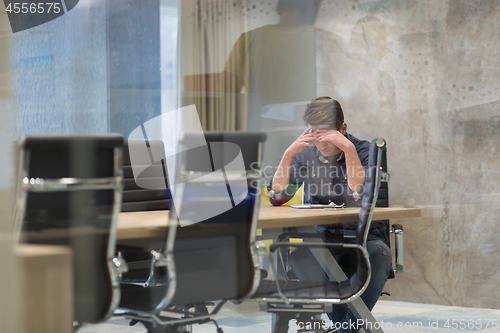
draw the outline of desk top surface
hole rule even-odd
[[[281,206],[277,207],[267,206],[261,206],[259,214],[258,228],[265,229],[274,229],[278,228],[308,226],[314,225],[356,222],[358,218],[359,208],[346,208],[333,210],[317,209],[295,209],[288,206]],[[162,235],[169,219],[169,211],[148,211],[146,212],[136,212],[120,213],[118,221],[118,239],[144,238]],[[412,218],[421,216],[421,212],[420,208],[394,208],[376,208],[373,216],[373,220],[379,220],[403,218]]]

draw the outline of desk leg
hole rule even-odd
[[[331,281],[341,281],[347,278],[335,259],[327,249],[323,248],[311,248],[312,253]],[[361,298],[359,298],[348,304],[350,309],[357,318],[364,319],[369,325],[364,328],[365,332],[370,333],[383,333],[383,331],[380,327],[370,311],[363,302]],[[315,232],[313,228],[298,228],[299,232],[308,233],[313,233]]]
[[[280,264],[279,259],[279,255],[274,255],[272,258],[273,262],[271,263],[272,267],[276,267],[277,272],[277,276],[273,276],[272,278],[273,280],[277,278],[280,280],[284,280],[286,279],[286,275],[284,271],[283,270],[283,266]],[[262,231],[262,236],[257,240],[266,239],[270,239],[275,240],[283,233],[283,229],[265,229],[263,230]],[[278,252],[275,253],[278,254]]]
[[[276,313],[272,313],[271,316],[272,319],[271,324],[271,333],[287,333],[289,320],[294,318],[293,314],[289,313],[281,313],[279,317]],[[273,276],[272,279],[285,280],[286,278],[286,273],[282,265],[279,261],[279,256],[275,254],[272,258],[273,262],[271,263],[272,267],[276,267],[276,276]],[[259,239],[270,239],[275,240],[283,233],[283,229],[264,229]]]

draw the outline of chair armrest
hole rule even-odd
[[[325,237],[321,234],[317,233],[305,233],[294,231],[286,231],[278,236],[276,239],[276,242],[283,242],[283,240],[291,238],[319,238],[323,239]],[[283,272],[284,278],[289,281],[297,278],[295,277],[290,277],[288,268],[289,266],[288,258],[288,254],[283,255],[282,251],[279,251],[278,263],[280,264]],[[293,244],[299,244],[298,242]]]
[[[287,247],[291,246],[296,247],[327,247],[348,248],[354,248],[365,249],[361,245],[345,243],[340,242],[342,243],[328,242],[329,243],[321,242],[310,242],[304,243],[284,242],[281,242],[273,244],[270,247],[270,253],[274,252],[277,248],[283,247]]]
[[[277,241],[280,242],[285,239],[290,238],[324,238],[324,235],[323,235],[319,233],[311,233],[291,232],[284,232],[278,236]]]
[[[129,270],[128,264],[122,256],[120,252],[119,252],[117,256],[112,259],[114,270],[116,271],[117,275],[117,276],[121,278],[122,274],[128,272]]]
[[[291,246],[309,248],[329,247],[340,248],[348,248],[355,249],[361,252],[361,257],[358,251],[359,260],[363,260],[366,267],[367,273],[365,281],[357,280],[362,283],[362,285],[357,292],[344,299],[351,301],[353,297],[355,298],[359,296],[366,288],[370,280],[371,274],[369,255],[365,247],[359,244],[337,243],[328,242],[330,243],[318,242],[299,243],[285,242],[281,242],[270,245],[270,251],[271,257],[278,248]],[[273,281],[275,282],[278,294],[283,301],[288,304],[291,303],[290,299],[282,292],[278,278]],[[339,303],[339,299],[322,299],[322,302],[331,303]],[[271,264],[274,276],[277,276],[276,268],[273,264],[271,259]],[[359,273],[360,262],[358,262],[358,270],[355,275]],[[311,299],[311,301],[315,301],[317,299]],[[332,283],[338,283],[337,281]]]

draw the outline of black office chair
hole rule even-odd
[[[126,212],[169,210],[171,206],[171,194],[169,188],[165,154],[163,142],[159,140],[125,141],[123,156],[124,184],[121,211]],[[157,283],[156,278],[165,274],[164,267],[157,264],[157,257],[164,249],[166,239],[163,237],[153,239],[117,240],[117,252],[127,261],[129,270],[122,277],[121,284],[131,284],[146,287]]]
[[[37,244],[65,245],[72,247],[74,266],[75,309],[74,318],[77,324],[98,322],[109,318],[119,301],[119,277],[126,269],[126,263],[119,258],[114,257],[117,218],[120,210],[122,183],[122,172],[121,165],[123,138],[118,135],[105,135],[99,136],[80,135],[76,136],[25,136],[19,140],[19,168],[17,182],[16,223],[16,235],[19,242]]]
[[[383,139],[377,139],[370,144],[369,165],[365,178],[365,193],[362,199],[355,239],[355,243],[312,241],[311,240],[324,238],[323,235],[315,233],[308,234],[289,232],[280,236],[275,244],[271,245],[270,250],[271,255],[279,249],[292,247],[325,248],[336,248],[345,251],[351,251],[353,255],[357,256],[357,267],[349,279],[342,281],[300,281],[288,278],[280,279],[275,265],[273,265],[274,280],[262,280],[257,292],[253,298],[261,303],[261,309],[274,314],[279,314],[282,319],[274,323],[273,333],[283,333],[288,331],[288,320],[294,318],[307,322],[318,322],[317,327],[321,327],[320,314],[331,311],[332,305],[350,302],[359,297],[367,287],[370,280],[371,270],[368,253],[366,249],[366,241],[372,220],[373,210],[377,202],[380,187],[384,173],[381,168],[383,156],[386,144]],[[308,242],[297,243],[285,242],[289,238],[307,238]]]
[[[171,212],[166,245],[159,262],[165,264],[165,275],[160,285],[151,285],[147,288],[131,285],[122,285],[122,300],[119,309],[135,322],[140,321],[148,328],[148,332],[180,332],[185,326],[212,321],[211,316],[218,312],[226,300],[241,301],[251,296],[258,286],[260,275],[255,240],[258,208],[260,201],[260,163],[265,135],[260,133],[209,133],[204,134],[185,134],[179,144],[180,152],[177,156],[177,178],[171,185],[174,201]],[[215,306],[210,312],[207,307],[211,301]],[[208,145],[191,144],[205,141]]]

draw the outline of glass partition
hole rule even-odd
[[[500,260],[498,215],[500,204],[499,142],[500,68],[499,52],[500,30],[500,3],[495,0],[307,0],[91,0],[61,1],[63,14],[38,25],[14,32],[10,24],[16,17],[0,3],[0,171],[0,205],[1,231],[10,232],[13,201],[15,158],[12,142],[24,134],[120,133],[125,137],[150,120],[177,108],[195,104],[204,131],[265,131],[268,136],[264,149],[264,179],[269,181],[286,150],[305,129],[303,113],[312,98],[329,95],[339,101],[344,111],[348,134],[369,141],[381,136],[387,141],[390,206],[421,207],[422,218],[394,221],[404,224],[406,267],[404,272],[386,285],[394,300],[482,308],[500,308],[496,293]],[[156,138],[166,137],[176,129],[176,123],[161,123]]]
[[[176,89],[177,1],[99,1],[82,1],[63,15],[46,23],[24,30],[10,34],[10,66],[15,128],[17,137],[23,134],[74,133],[119,133],[127,136],[135,127],[160,114],[176,107]]]
[[[497,237],[500,233],[496,220],[499,203],[500,180],[498,171],[499,79],[498,41],[500,37],[499,2],[491,0],[461,1],[360,0],[286,1],[188,1],[182,1],[180,32],[180,75],[181,105],[196,104],[205,130],[263,130],[269,135],[264,150],[264,175],[268,182],[286,150],[305,129],[302,114],[312,98],[326,95],[338,100],[343,108],[348,133],[366,141],[381,137],[387,139],[390,206],[422,207],[422,219],[402,220],[407,236],[405,242],[406,272],[386,284],[394,299],[448,305],[500,308],[500,304],[491,292],[496,286],[499,257]]]

